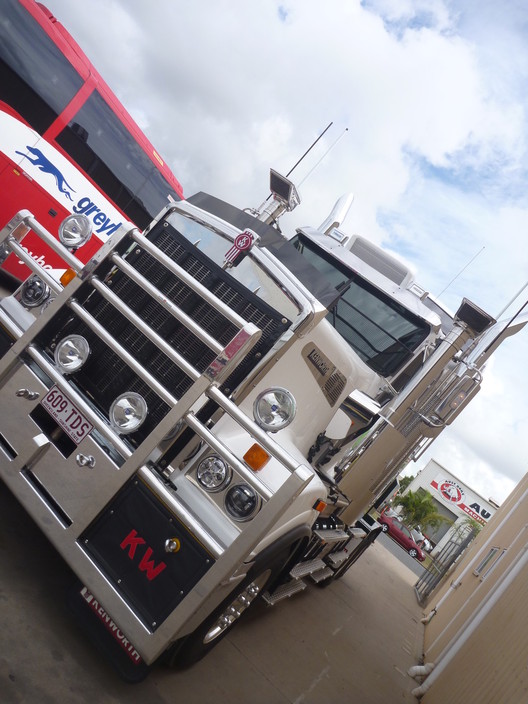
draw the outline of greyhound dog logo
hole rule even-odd
[[[26,150],[32,154],[34,158],[17,150],[16,153],[27,159],[39,169],[43,172],[52,175],[55,179],[57,187],[70,201],[73,201],[71,193],[76,191],[68,184],[63,175],[59,170],[39,149],[27,145]]]

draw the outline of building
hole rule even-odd
[[[454,535],[460,536],[463,532],[469,532],[467,517],[471,518],[482,526],[486,525],[499,506],[491,499],[486,500],[436,461],[431,459],[409,485],[404,492],[426,490],[432,495],[438,513],[448,519],[436,529],[421,526],[434,546],[433,554],[437,554]]]
[[[528,475],[526,475],[462,556],[454,568],[429,598],[425,617],[424,660],[428,674],[420,685],[412,692],[425,704],[467,704],[477,702],[484,704],[518,704],[528,701],[528,574]]]

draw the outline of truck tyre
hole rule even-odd
[[[249,608],[265,589],[269,585],[275,582],[293,552],[295,545],[291,545],[285,550],[267,560],[257,560],[245,578],[233,591],[202,623],[193,633],[173,644],[162,657],[166,665],[178,669],[188,667],[202,659],[227,635],[246,613]]]
[[[408,551],[408,553],[411,557],[416,558],[418,554],[417,550],[414,548],[410,548]]]

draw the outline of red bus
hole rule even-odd
[[[2,0],[0,19],[0,223],[5,223],[21,208],[29,209],[46,228],[55,234],[62,219],[72,213],[85,213],[93,223],[93,237],[75,255],[86,262],[106,239],[122,222],[131,221],[142,230],[164,206],[183,197],[181,186],[165,163],[71,36],[45,6],[32,0]],[[65,266],[50,249],[44,250],[40,239],[29,233],[23,246],[49,270],[62,270]],[[25,278],[28,269],[12,254],[2,267],[18,279]]]

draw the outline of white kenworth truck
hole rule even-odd
[[[272,171],[272,196],[256,211],[242,211],[203,193],[167,207],[144,232],[122,225],[85,266],[74,255],[94,226],[77,214],[65,219],[58,237],[44,229],[27,210],[19,213],[0,231],[0,256],[14,253],[33,271],[30,277],[0,302],[0,476],[80,580],[70,604],[88,632],[127,680],[139,680],[160,657],[173,666],[190,665],[214,647],[258,596],[272,604],[304,587],[307,576],[324,585],[343,575],[380,530],[361,519],[409,461],[418,457],[479,390],[482,364],[502,340],[522,326],[518,322],[497,330],[492,318],[465,299],[453,318],[435,304],[400,261],[363,238],[340,231],[341,201],[320,228],[302,227],[290,239],[282,235],[276,218],[299,202],[293,184]],[[59,284],[23,247],[23,238],[30,229],[61,256],[66,268]]]

